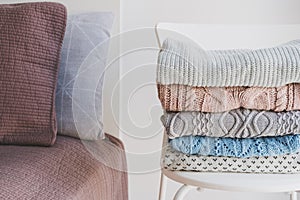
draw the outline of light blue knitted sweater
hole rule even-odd
[[[222,156],[241,157],[266,156],[272,156],[288,154],[299,152],[300,148],[300,135],[287,135],[285,136],[270,137],[252,138],[241,139],[229,138],[220,138],[197,136],[192,136],[180,137],[169,141],[171,146],[176,150],[186,154],[195,154],[207,156]]]

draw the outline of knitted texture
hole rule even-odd
[[[62,4],[47,2],[36,2],[38,3],[4,4],[0,5],[0,83],[0,89],[1,93],[0,98],[0,144],[35,145],[49,146],[54,144],[56,138],[57,128],[55,109],[55,92],[60,59],[60,53],[65,31],[67,13],[66,9]]]
[[[241,157],[266,156],[275,156],[295,153],[299,151],[300,147],[300,135],[288,135],[286,136],[268,137],[240,139],[224,138],[205,137],[199,136],[191,136],[181,137],[171,140],[170,139],[170,144],[174,149],[183,153],[188,154],[194,155],[195,154],[207,156],[218,156]]]
[[[279,87],[194,87],[183,85],[171,84],[173,85],[162,85],[158,84],[158,90],[159,98],[164,109],[168,111],[190,111],[213,112],[222,112],[240,108],[263,110],[272,110],[277,112],[295,110],[300,110],[300,84],[289,84]]]
[[[169,138],[174,138],[183,136],[194,135],[217,137],[246,138],[269,136],[279,136],[297,133],[300,133],[300,111],[278,112],[272,112],[244,109],[238,109],[220,113],[187,112],[180,112],[176,113],[172,112],[166,112],[161,118],[162,121],[167,131]]]
[[[180,171],[178,170],[187,171],[214,172],[226,172],[249,173],[281,173],[279,174],[288,173],[299,173],[300,169],[299,154],[290,154],[278,156],[264,156],[258,157],[240,158],[226,157],[212,156],[190,155],[184,154],[177,151],[171,148],[169,144],[163,151],[162,160],[161,164],[164,169],[175,171]]]
[[[70,137],[58,136],[54,145],[50,147],[22,146],[12,145],[0,145],[0,172],[1,176],[0,181],[0,199],[3,200],[128,200],[128,181],[126,157],[124,147],[121,141],[107,134],[106,140],[90,141],[84,141]]]
[[[170,39],[166,39],[163,44],[162,49],[159,54],[158,59],[157,82],[161,84],[180,84],[192,86],[203,86],[207,87],[212,86],[222,87],[229,86],[249,86],[276,87],[291,83],[295,83],[300,82],[300,40],[293,41],[276,47],[254,50],[239,50],[205,51],[195,43],[189,42],[183,42]]]

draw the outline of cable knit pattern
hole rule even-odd
[[[280,87],[194,87],[183,85],[171,84],[173,85],[162,85],[158,84],[158,95],[164,109],[168,111],[190,111],[213,112],[222,112],[240,108],[263,110],[272,110],[277,112],[295,110],[300,110],[300,84],[290,84]]]
[[[267,156],[272,156],[290,154],[294,153],[299,152],[300,148],[300,135],[287,135],[285,136],[253,138],[238,139],[228,138],[202,137],[204,136],[191,136],[181,137],[170,140],[170,145],[176,150],[186,154],[196,155],[211,156],[221,156],[240,157]]]
[[[235,86],[249,86],[272,87],[276,87],[291,83],[300,83],[300,40],[293,41],[271,48],[252,50],[239,50],[205,51],[197,44],[190,42],[183,42],[170,39],[166,39],[163,44],[158,59],[157,82],[161,84],[180,84],[192,86],[216,87]]]
[[[166,112],[161,118],[169,138],[174,138],[184,136],[194,135],[216,137],[246,138],[270,136],[279,136],[291,134],[300,134],[300,111],[278,112],[272,112],[244,109],[238,109],[220,113],[187,112]]]

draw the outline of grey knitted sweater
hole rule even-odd
[[[300,83],[300,40],[295,40],[279,46],[270,48],[253,50],[232,50],[210,51],[204,51],[201,47],[194,43],[183,42],[170,39],[164,40],[158,59],[157,82],[161,84],[180,84],[192,86],[210,86],[214,87],[237,86],[249,86],[272,87],[276,87],[291,83]]]
[[[300,134],[300,111],[276,112],[261,111],[244,109],[237,109],[220,113],[187,112],[167,112],[160,118],[166,128],[169,138],[174,138],[184,136],[192,135],[216,137],[249,138],[268,136],[280,136],[290,134]]]

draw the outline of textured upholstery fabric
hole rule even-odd
[[[0,144],[7,144],[38,145],[50,145],[54,143],[57,131],[56,122],[54,100],[60,53],[62,43],[65,31],[66,21],[66,10],[63,5],[56,3],[29,3],[25,4],[16,4],[0,5],[0,72],[0,89],[1,93],[0,98]]]
[[[12,145],[0,146],[0,186],[0,199],[11,200],[106,200],[128,200],[127,184],[126,161],[122,143],[111,136],[107,135],[107,139],[96,141],[83,145],[79,139],[65,136],[58,136],[56,143],[50,147],[10,146]],[[86,145],[90,145],[94,146],[98,153],[102,155],[103,162],[99,162],[87,149]]]
[[[290,154],[278,156],[265,156],[261,157],[239,158],[228,157],[212,156],[190,155],[184,154],[172,149],[170,145],[168,145],[164,148],[161,165],[165,169],[175,171],[181,170],[182,171],[212,172],[227,172],[250,173],[277,173],[281,174],[292,173],[300,173],[300,158],[299,153],[295,154]]]
[[[68,17],[66,33],[61,54],[61,62],[56,94],[56,108],[58,127],[58,134],[66,135],[83,139],[92,140],[96,140],[103,136],[102,103],[102,93],[104,74],[109,43],[110,31],[113,21],[113,17],[112,13],[100,12],[98,13],[85,13],[76,15],[72,15]]]
[[[216,137],[245,138],[272,136],[279,136],[293,134],[300,134],[300,111],[276,112],[241,109],[236,109],[230,111],[219,113],[188,112],[180,112],[176,113],[172,112],[166,112],[161,118],[164,125],[167,131],[169,138],[181,137],[182,136],[194,135]]]
[[[296,153],[300,151],[300,135],[288,135],[284,136],[269,137],[253,138],[246,138],[242,139],[230,138],[217,138],[213,137],[193,136],[189,136],[181,137],[170,140],[170,144],[172,148],[185,154],[209,156],[221,156],[238,157],[242,157],[269,156],[273,156]]]
[[[251,50],[235,50],[205,51],[198,45],[192,42],[184,42],[170,39],[164,40],[158,59],[157,82],[161,84],[179,84],[192,86],[215,87],[240,86],[279,87],[291,83],[300,83],[300,75],[300,40],[292,41],[275,47],[263,49]]]
[[[295,110],[300,110],[300,84],[290,84],[279,87],[194,87],[183,85],[162,85],[158,84],[158,92],[159,98],[164,109],[168,111],[190,111],[213,112],[223,112],[239,108],[255,109],[260,110],[271,110],[277,112]]]

